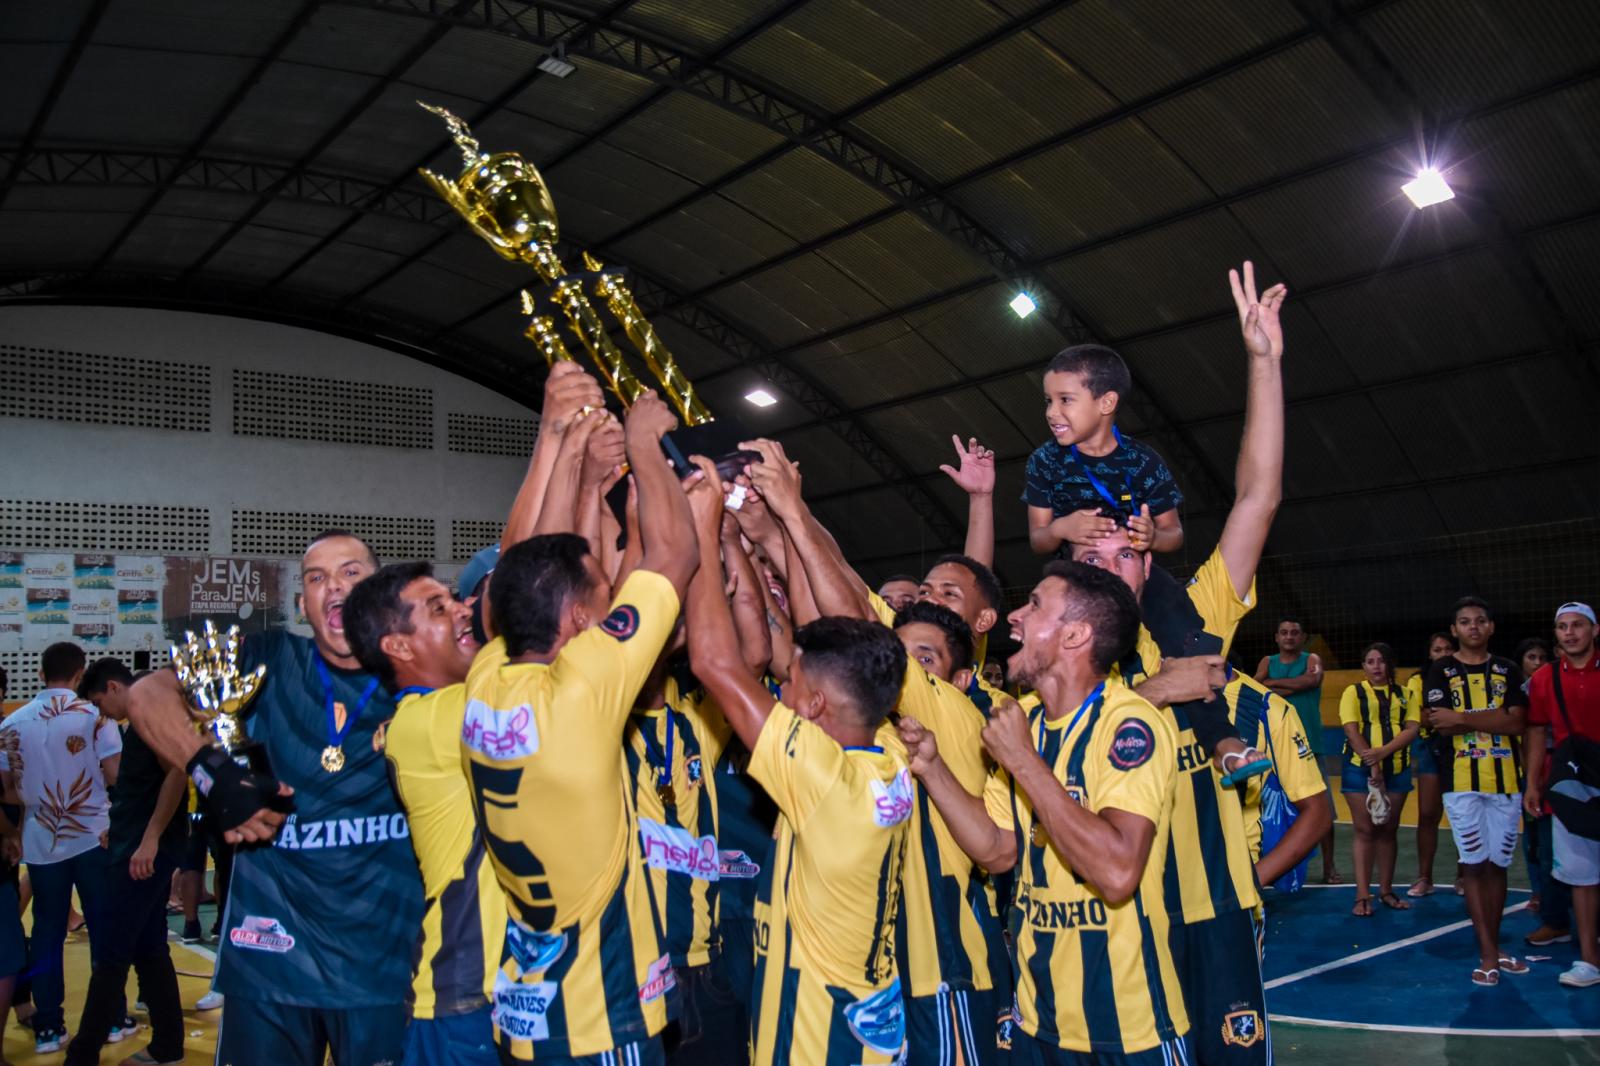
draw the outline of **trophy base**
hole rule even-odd
[[[696,469],[689,460],[689,456],[700,455],[712,459],[716,463],[719,475],[725,481],[730,481],[750,463],[760,459],[759,453],[739,449],[739,443],[752,437],[750,432],[735,419],[719,418],[714,421],[695,426],[683,426],[663,437],[662,448],[680,478],[686,477]]]
[[[263,744],[253,741],[232,749],[223,748],[224,751],[235,764],[249,771],[274,776]]]

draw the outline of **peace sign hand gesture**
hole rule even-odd
[[[1229,269],[1229,281],[1241,325],[1241,329],[1247,352],[1254,357],[1280,358],[1283,352],[1283,340],[1279,311],[1288,293],[1286,286],[1279,282],[1257,297],[1253,262],[1246,260],[1243,265],[1243,280],[1238,270]]]

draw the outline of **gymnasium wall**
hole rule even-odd
[[[367,538],[382,557],[440,560],[447,576],[477,549],[496,538],[525,466],[537,427],[533,410],[457,376],[397,353],[348,339],[275,323],[177,311],[106,307],[23,306],[0,308],[0,554],[0,602],[0,663],[11,676],[10,701],[32,694],[42,645],[73,632],[28,624],[27,586],[56,582],[46,571],[70,566],[78,553],[103,553],[113,577],[158,565],[168,576],[162,609],[167,621],[195,617],[182,573],[226,575],[210,564],[227,557],[237,577],[253,559],[260,584],[276,593],[245,624],[272,616],[295,622],[291,594],[303,543],[324,528],[344,526]],[[113,622],[92,629],[98,654],[129,655],[133,644]],[[224,579],[216,622],[231,621]],[[78,576],[100,579],[78,558]],[[148,652],[157,642],[145,635],[138,645]]]

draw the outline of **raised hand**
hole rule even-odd
[[[586,409],[603,407],[603,395],[598,381],[583,370],[579,364],[571,360],[561,360],[552,366],[546,379],[540,429],[560,435],[564,433],[579,413]]]
[[[620,474],[620,469],[626,460],[623,427],[609,411],[600,410],[591,413],[585,420],[595,419],[595,424],[588,437],[583,463],[582,480],[587,485],[603,484],[609,480],[612,485]]]
[[[1038,760],[1038,752],[1029,733],[1027,715],[1014,700],[1004,699],[995,705],[981,735],[985,747],[998,764],[1014,776],[1032,759]]]
[[[970,438],[965,448],[957,435],[951,435],[958,456],[959,468],[944,464],[939,468],[969,495],[992,495],[996,480],[994,452],[980,444],[976,438]]]
[[[1092,546],[1115,531],[1116,523],[1114,519],[1102,516],[1100,508],[1078,510],[1054,519],[1050,526],[1051,533],[1069,543],[1085,546]]]
[[[910,716],[901,716],[898,723],[898,730],[910,760],[910,768],[915,776],[922,777],[937,764],[940,758],[934,734],[915,718]]]
[[[1149,551],[1153,543],[1155,532],[1154,521],[1150,514],[1148,504],[1141,504],[1139,513],[1128,518],[1127,525],[1130,543],[1134,549],[1143,552]]]
[[[647,390],[635,399],[627,414],[625,430],[630,445],[658,445],[663,436],[677,427],[677,419],[668,404],[653,390]]]
[[[1279,312],[1288,290],[1282,283],[1276,284],[1257,296],[1253,262],[1246,260],[1243,265],[1242,281],[1238,270],[1229,269],[1229,281],[1241,325],[1241,329],[1246,348],[1251,356],[1280,358],[1283,351],[1283,339]]]
[[[799,463],[789,460],[781,444],[765,438],[739,443],[739,448],[757,451],[762,457],[760,462],[747,466],[747,475],[777,518],[788,523],[800,518],[803,512]]]
[[[702,455],[689,456],[690,462],[698,469],[682,482],[688,497],[696,533],[701,545],[720,545],[725,493],[714,463]]]

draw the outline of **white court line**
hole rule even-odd
[[[1353,964],[1415,944],[1428,941],[1458,930],[1471,927],[1471,919],[1466,919],[1416,935],[1353,954],[1322,964],[1268,981],[1263,987],[1268,990]],[[1505,909],[1501,914],[1508,915],[1522,908],[1523,904],[1519,903]],[[1445,1030],[1453,1033],[1461,1030]],[[1345,886],[1327,886],[1332,887],[1349,887]]]
[[[171,942],[214,963],[216,960],[216,953],[209,948],[196,944],[190,944],[182,942],[181,939],[172,938]]]
[[[1326,1028],[1356,1029],[1451,1036],[1525,1037],[1540,1038],[1576,1038],[1600,1036],[1600,1029],[1475,1029],[1423,1026],[1411,1026],[1339,1021],[1274,1014],[1269,1012],[1271,1022]]]

